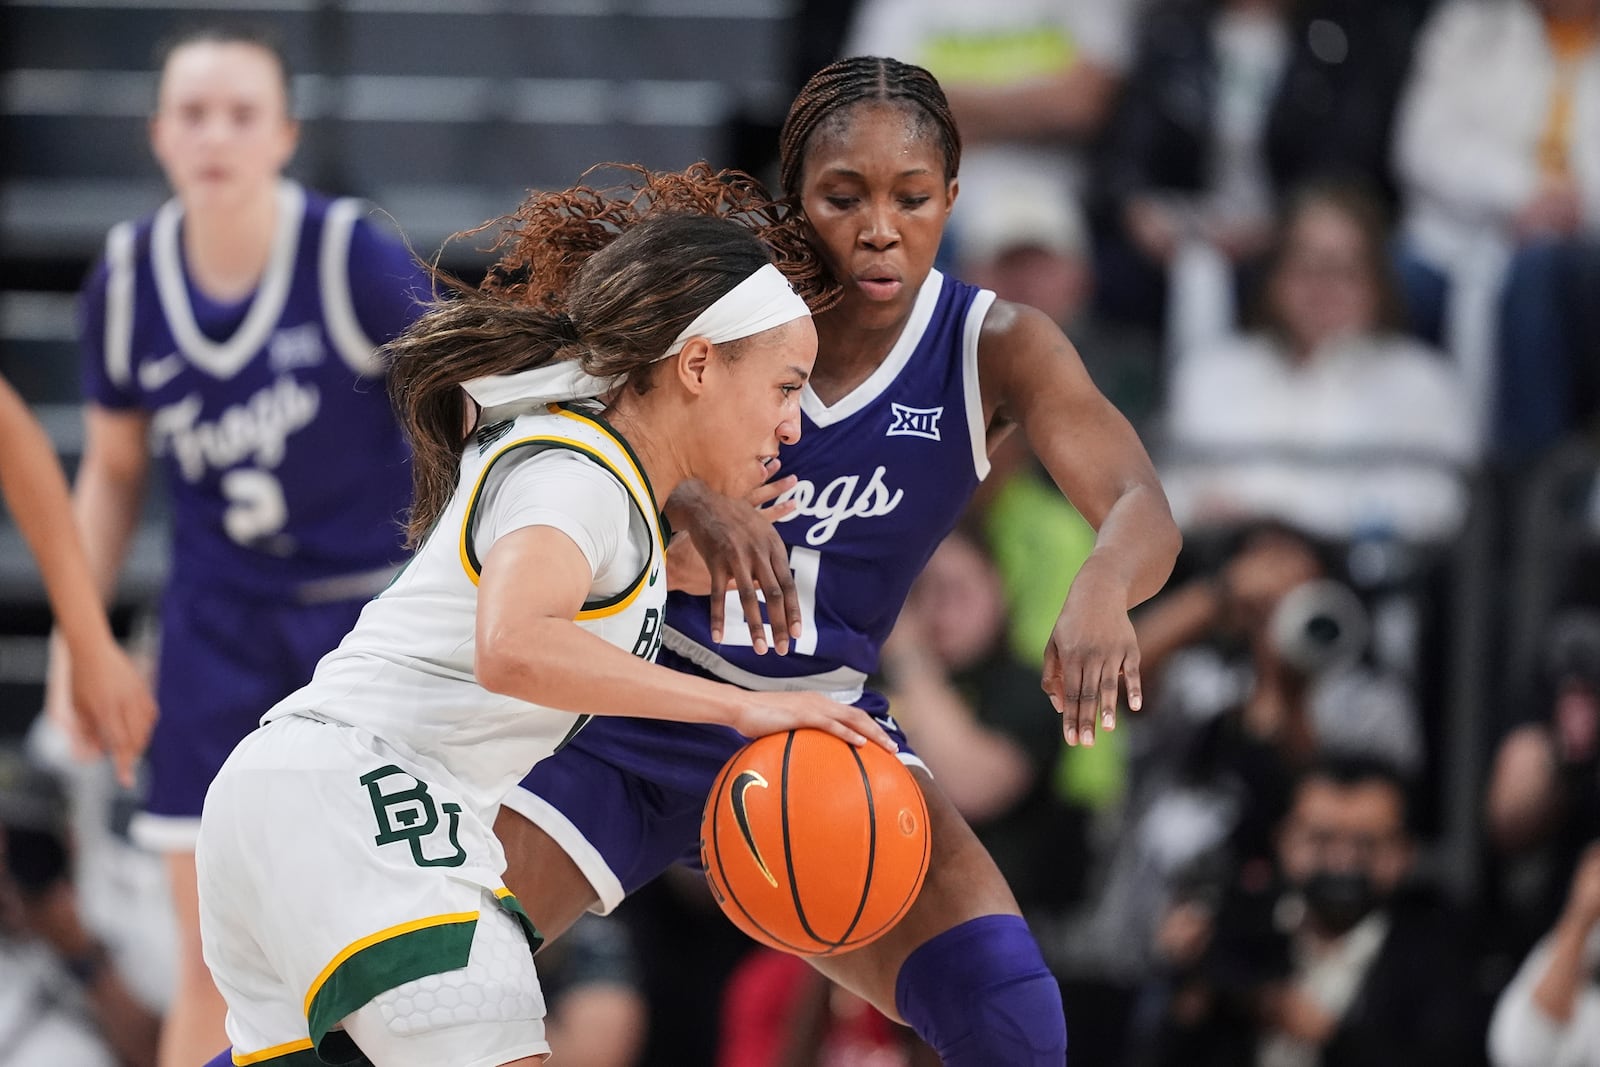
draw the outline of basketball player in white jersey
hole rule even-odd
[[[560,748],[595,714],[726,724],[749,736],[809,725],[858,744],[894,745],[866,713],[817,693],[759,693],[654,666],[662,632],[666,531],[659,504],[686,477],[739,496],[754,491],[799,432],[799,396],[817,351],[808,309],[745,226],[699,215],[668,215],[637,226],[593,256],[573,277],[563,313],[533,309],[493,293],[467,293],[434,307],[392,346],[391,389],[415,449],[414,558],[303,688],[275,706],[223,766],[206,799],[197,854],[204,956],[227,1003],[234,1064],[368,1062],[383,1067],[529,1065],[549,1054],[532,952],[542,940],[501,880],[506,860],[492,829],[501,798],[531,766]],[[547,403],[580,376],[604,380],[607,403],[583,407]],[[472,431],[464,433],[462,388],[479,406]],[[577,192],[547,194],[556,209],[577,201]]]

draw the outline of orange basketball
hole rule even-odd
[[[926,802],[912,774],[896,757],[872,743],[858,748],[819,730],[805,729],[762,737],[737,752],[721,770],[702,815],[701,858],[715,898],[732,921],[753,938],[778,949],[807,956],[823,956],[858,948],[880,937],[906,913],[922,887],[929,865],[931,839]]]

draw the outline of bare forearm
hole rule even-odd
[[[133,477],[118,474],[90,463],[81,472],[74,498],[74,509],[88,564],[98,595],[105,601],[112,597],[120,571],[127,555],[143,504],[146,481],[143,474]]]
[[[1087,572],[1115,581],[1126,591],[1128,608],[1147,600],[1160,590],[1170,576],[1181,545],[1181,536],[1172,518],[1166,498],[1159,488],[1140,484],[1124,493],[1112,507],[1099,527],[1094,550],[1080,571],[1080,580]]]
[[[480,642],[476,671],[479,683],[489,690],[529,702],[581,714],[606,715],[730,724],[738,714],[741,691],[735,687],[660,667],[630,653],[567,620],[552,618],[529,622],[515,634],[490,635],[488,642]]]
[[[1585,947],[1591,925],[1565,916],[1554,932],[1548,964],[1533,991],[1533,1002],[1540,1012],[1558,1024],[1565,1025],[1571,1021],[1577,995],[1586,982]]]
[[[46,433],[8,386],[0,389],[0,484],[8,509],[36,560],[62,634],[71,648],[81,649],[94,642],[111,639],[99,592],[74,525],[73,509],[66,482]]]

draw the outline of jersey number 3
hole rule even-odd
[[[229,503],[223,517],[224,527],[230,538],[240,545],[260,549],[264,542],[278,534],[288,521],[288,510],[281,484],[275,475],[255,468],[241,468],[224,473],[220,482],[221,491]]]
[[[790,549],[789,562],[802,619],[802,632],[800,637],[791,642],[791,652],[812,656],[816,653],[818,631],[815,619],[816,594],[822,554],[816,550],[797,546]],[[729,591],[725,597],[723,646],[754,647],[748,626],[744,619],[744,608],[737,591]],[[764,626],[765,633],[769,648],[773,646],[772,628],[769,620]],[[758,599],[765,603],[765,597],[757,590]]]

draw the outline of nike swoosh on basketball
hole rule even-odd
[[[176,378],[187,367],[187,362],[181,353],[173,352],[163,357],[142,362],[138,369],[138,377],[141,386],[148,391],[158,390]]]
[[[730,800],[736,822],[748,848],[759,869],[771,886],[776,887],[777,883],[760,853],[750,826],[745,801],[745,793],[751,786],[769,787],[767,780],[758,772],[746,770],[740,773],[735,779],[730,789]]]

